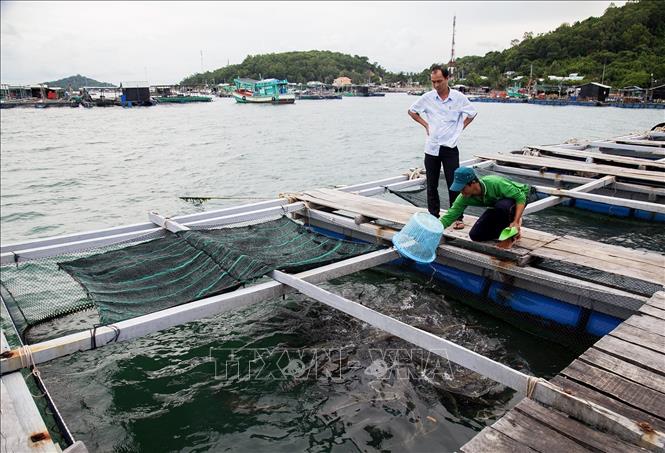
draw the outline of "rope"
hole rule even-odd
[[[421,169],[418,167],[411,169],[404,175],[407,176],[407,177],[409,181],[412,180],[421,178],[420,177]]]
[[[430,262],[430,265],[429,265],[432,270],[432,274],[431,274],[430,278],[426,284],[426,285],[430,285],[433,281],[437,272],[436,268]]]
[[[545,382],[545,380],[541,378],[533,376],[528,376],[527,382],[526,395],[527,398],[532,399],[533,394],[535,390],[536,386],[539,382]]]
[[[18,352],[21,363],[22,368],[34,367],[35,363],[30,346],[23,346],[18,348]]]
[[[31,373],[24,376],[24,381],[26,381],[26,386],[28,376],[33,375],[37,380],[41,380],[40,372],[36,365],[32,352],[30,345],[26,345],[18,348],[18,352],[21,363],[22,368],[29,368]],[[41,398],[47,396],[43,393],[35,395],[30,391],[31,395],[36,398]]]
[[[120,334],[120,329],[114,325],[94,324],[91,330],[91,350],[97,349],[96,332],[99,327],[106,327],[111,328],[114,332],[114,337],[105,344],[117,342]]]

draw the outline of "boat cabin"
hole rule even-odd
[[[274,96],[288,93],[288,81],[271,78],[271,79],[256,80],[247,78],[241,78],[233,80],[236,86],[236,91],[244,94],[256,96]]]

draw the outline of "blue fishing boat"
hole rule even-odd
[[[295,104],[295,94],[289,93],[287,88],[288,84],[288,80],[270,79],[257,80],[246,78],[240,78],[234,80],[236,88],[232,95],[238,103],[288,104]]]

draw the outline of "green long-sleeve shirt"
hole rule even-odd
[[[530,188],[528,185],[515,182],[503,177],[495,175],[487,175],[489,176],[479,177],[479,181],[482,188],[482,194],[478,196],[472,196],[466,197],[460,193],[448,211],[440,219],[445,229],[454,223],[463,213],[467,206],[482,206],[486,207],[493,206],[501,199],[507,198],[511,198],[515,200],[516,204],[526,204]]]

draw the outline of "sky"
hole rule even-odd
[[[603,14],[610,1],[426,2],[120,2],[21,2],[1,1],[0,7],[1,36],[0,78],[2,83],[25,84],[44,82],[79,74],[104,82],[147,81],[151,84],[173,84],[192,74],[242,62],[247,55],[304,50],[328,50],[367,57],[390,71],[420,72],[434,62],[446,62],[450,59],[453,15],[456,16],[456,56],[480,55],[509,47],[512,39],[521,38],[525,32],[547,33],[565,22],[569,24]],[[615,1],[618,7],[626,2]]]

